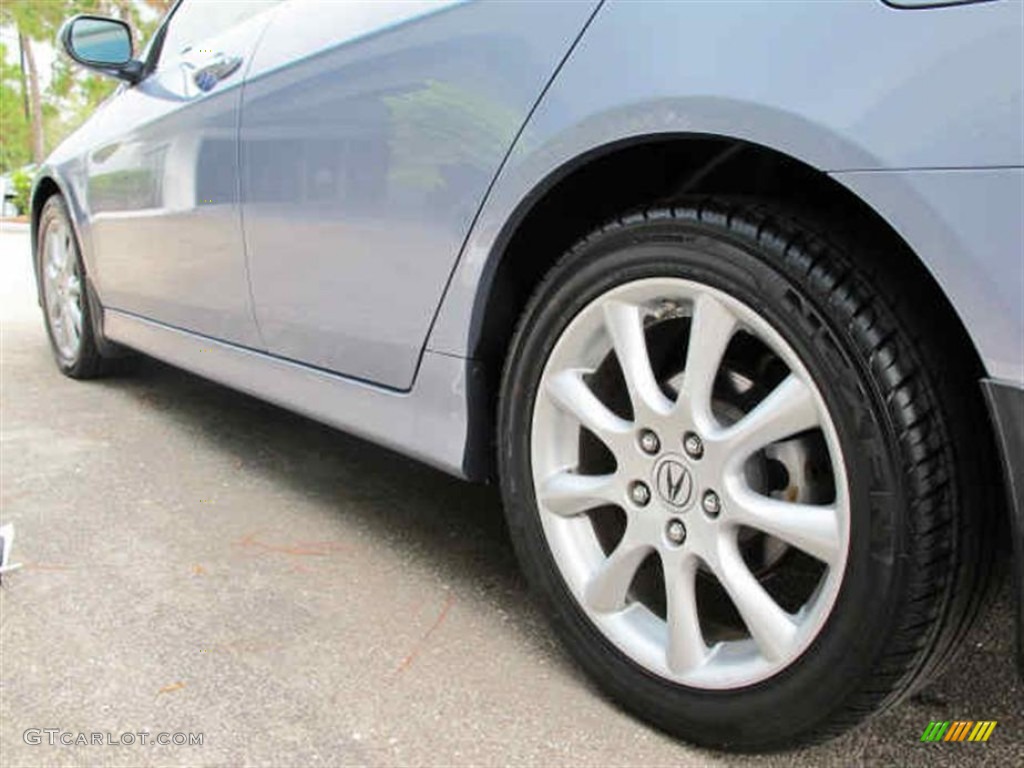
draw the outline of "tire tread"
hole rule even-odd
[[[964,419],[955,420],[949,406],[956,400],[956,378],[937,374],[944,370],[942,349],[897,287],[886,284],[884,269],[858,257],[868,248],[847,247],[815,220],[764,202],[704,197],[665,207],[650,208],[613,219],[582,238],[560,258],[538,285],[519,324],[510,349],[517,349],[530,329],[530,317],[553,276],[563,272],[597,241],[641,222],[703,224],[754,242],[777,260],[775,266],[830,311],[821,314],[835,320],[834,326],[815,331],[820,335],[842,334],[877,387],[876,400],[884,409],[909,505],[908,553],[912,566],[884,652],[875,660],[873,673],[864,677],[823,723],[782,743],[761,745],[770,749],[812,744],[827,740],[896,704],[934,677],[949,660],[993,589],[992,551],[996,515],[982,514],[970,519],[963,507],[969,481],[961,480],[953,435],[965,440]],[[516,355],[509,353],[502,379],[509,382]],[[499,436],[505,427],[499,417]]]

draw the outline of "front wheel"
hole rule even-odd
[[[841,249],[826,243],[809,224],[767,208],[708,204],[652,211],[607,225],[577,246],[549,273],[522,318],[504,374],[499,424],[499,464],[510,529],[524,569],[573,655],[615,700],[664,729],[696,743],[744,750],[780,748],[831,736],[899,698],[921,682],[964,631],[988,576],[981,553],[983,524],[964,515],[971,496],[952,446],[954,426],[907,326]]]
[[[85,272],[75,233],[64,200],[58,194],[47,199],[40,216],[37,237],[37,271],[40,299],[54,359],[62,373],[72,378],[81,379],[95,378],[103,373],[106,361],[98,352],[86,290]]]

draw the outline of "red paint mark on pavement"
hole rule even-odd
[[[448,595],[443,607],[436,620],[422,637],[410,653],[405,657],[396,670],[396,674],[399,674],[411,666],[420,653],[430,637],[442,624],[445,620],[450,610],[454,603],[454,596]]]

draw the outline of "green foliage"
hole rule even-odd
[[[134,207],[130,201],[135,201],[139,208],[146,207],[155,204],[152,186],[152,174],[148,169],[117,171],[93,177],[90,183],[90,193],[92,204],[101,209],[109,204],[123,209],[126,205],[130,208]]]
[[[81,4],[70,0],[5,0],[0,7],[0,24],[16,28],[19,33],[34,40],[50,40],[56,32],[63,20],[73,8]]]
[[[8,63],[6,46],[0,42],[0,173],[19,167],[29,162],[31,158],[29,139],[29,124],[25,112],[24,99],[21,88],[20,71],[17,65]]]
[[[517,114],[499,101],[486,94],[474,92],[444,82],[428,81],[423,88],[382,98],[390,111],[394,134],[392,157],[391,182],[397,185],[429,190],[440,189],[446,185],[446,174],[473,167],[479,157],[500,157],[503,150],[511,141],[519,122]]]
[[[32,175],[26,169],[18,169],[12,173],[11,177],[13,186],[15,192],[14,203],[20,214],[26,214],[28,210],[29,199],[32,183]]]
[[[115,79],[86,72],[66,59],[58,59],[54,65],[53,77],[47,92],[46,102],[44,106],[44,120],[47,152],[51,151],[60,141],[79,127],[117,87],[118,83]]]
[[[170,6],[169,0],[1,0],[0,5],[0,26],[39,44],[56,46],[57,33],[64,20],[79,13],[89,13],[120,18],[128,22],[135,32],[136,51],[141,52],[146,41],[159,24],[152,11],[165,12]],[[54,63],[48,87],[40,94],[43,138],[46,151],[50,151],[82,124],[117,87],[117,81],[78,67],[61,54]],[[32,127],[26,110],[25,82],[19,63],[19,55],[16,42],[13,51],[0,44],[0,172],[5,172],[31,162]],[[150,7],[149,19],[143,12],[143,5]]]

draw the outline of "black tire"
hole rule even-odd
[[[36,272],[40,302],[54,359],[62,374],[74,379],[92,379],[104,375],[108,369],[108,361],[99,351],[94,328],[91,303],[88,299],[86,273],[80,250],[64,199],[59,195],[53,195],[46,201],[40,215],[37,235]],[[81,286],[80,305],[82,315],[80,341],[76,353],[66,356],[61,351],[55,337],[55,333],[47,308],[46,282],[43,275],[47,233],[50,227],[58,224],[66,228],[70,235],[70,242]]]
[[[981,469],[990,445],[981,428],[985,417],[961,387],[977,385],[952,364],[931,365],[940,355],[908,299],[866,264],[877,260],[854,241],[837,243],[822,235],[822,225],[763,204],[710,200],[646,211],[606,224],[571,249],[543,280],[521,318],[503,372],[498,428],[499,471],[510,531],[522,567],[569,651],[603,690],[625,708],[673,735],[701,745],[744,751],[788,748],[832,737],[907,696],[932,677],[957,646],[977,612],[991,582],[997,508]],[[851,512],[849,553],[842,587],[827,623],[807,650],[787,668],[762,682],[729,691],[688,688],[653,674],[622,653],[590,621],[565,584],[542,530],[531,470],[530,429],[539,380],[553,346],[572,318],[585,306],[612,287],[638,278],[671,275],[708,284],[737,297],[762,315],[792,345],[818,384],[838,431],[847,464]]]

